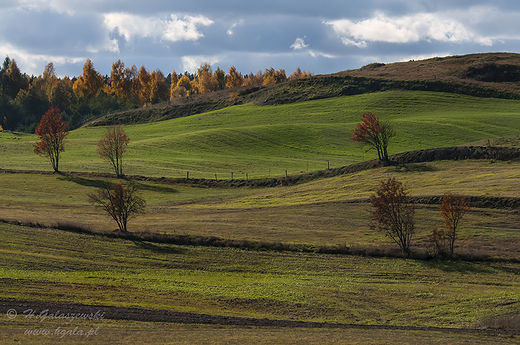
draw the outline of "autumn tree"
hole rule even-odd
[[[262,71],[258,71],[255,75],[251,72],[244,78],[243,83],[242,85],[247,86],[260,86],[263,84],[264,78]]]
[[[232,88],[243,85],[243,78],[241,74],[237,72],[235,66],[231,66],[233,67],[230,67],[228,75],[226,77],[226,84],[227,88]]]
[[[121,97],[126,97],[125,92],[125,70],[124,63],[120,59],[112,64],[112,68],[110,77],[108,81],[110,85],[110,90],[109,88],[110,93],[113,93]]]
[[[391,137],[395,136],[395,133],[389,124],[380,124],[379,120],[373,113],[365,113],[362,118],[362,122],[357,124],[357,128],[353,130],[354,135],[350,140],[367,145],[377,151],[379,160],[388,161],[388,153],[387,148]]]
[[[98,142],[97,151],[98,155],[103,159],[111,163],[118,178],[124,176],[122,162],[123,155],[130,140],[122,126],[108,126],[105,131],[103,138]]]
[[[410,245],[415,226],[414,214],[415,210],[414,204],[409,201],[407,196],[408,192],[404,187],[402,183],[394,178],[390,178],[386,181],[381,181],[380,185],[375,194],[370,197],[370,201],[374,207],[372,214],[377,223],[377,229],[383,232],[395,242],[401,248],[402,252],[409,256],[410,254]]]
[[[74,91],[79,97],[83,97],[89,99],[96,96],[103,86],[104,84],[104,78],[99,72],[95,70],[93,62],[89,59],[87,59],[83,67],[83,75],[79,76],[75,83],[73,87]]]
[[[127,224],[129,220],[143,213],[144,213],[146,202],[138,193],[138,189],[136,185],[132,183],[124,185],[121,181],[112,187],[108,183],[97,192],[88,194],[89,202],[93,204],[97,204],[108,213],[117,224],[121,232],[128,233]]]
[[[64,140],[68,133],[68,126],[67,122],[63,120],[59,109],[55,107],[51,107],[44,115],[36,128],[35,132],[40,141],[34,144],[34,152],[41,156],[49,158],[55,173],[59,172],[59,163],[60,155],[64,150]]]
[[[441,205],[439,209],[445,224],[446,230],[444,233],[445,236],[448,241],[450,254],[453,255],[454,251],[454,244],[457,237],[457,230],[458,226],[464,215],[469,209],[469,201],[465,197],[454,195],[450,193],[445,193],[442,198]]]
[[[151,78],[150,74],[143,65],[142,65],[138,73],[139,87],[140,85],[139,97],[140,103],[141,105],[145,105],[149,103],[150,102],[151,90]]]
[[[176,91],[177,94],[182,97],[186,96],[190,93],[192,88],[192,84],[188,76],[184,75],[178,80]]]
[[[226,79],[225,72],[219,67],[218,66],[213,75],[213,78],[216,84],[216,88],[219,90],[223,90],[226,86]]]
[[[170,92],[166,84],[164,74],[159,70],[155,70],[150,75],[150,97],[149,101],[153,104],[161,102],[169,99]]]
[[[175,98],[179,96],[178,92],[176,91],[178,80],[178,76],[174,69],[171,75],[170,86],[170,98]]]
[[[8,66],[4,73],[2,73],[2,78],[1,82],[3,94],[13,99],[15,98],[20,90],[25,90],[29,88],[29,79],[26,75],[22,74],[15,60],[8,59]]]

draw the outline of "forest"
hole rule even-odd
[[[174,70],[166,76],[160,70],[148,71],[143,65],[139,69],[134,65],[128,67],[120,60],[113,63],[110,75],[103,75],[95,69],[93,62],[88,58],[84,64],[82,74],[76,77],[57,77],[53,62],[49,62],[40,76],[29,75],[21,72],[15,60],[7,56],[3,62],[0,71],[0,128],[6,130],[33,133],[43,114],[51,107],[59,108],[62,115],[72,130],[96,118],[116,111],[132,109],[163,102],[173,98],[188,97],[192,95],[245,86],[255,86],[279,83],[291,79],[307,77],[311,75],[298,67],[289,77],[283,69],[276,70],[272,67],[256,73],[242,74],[232,65],[227,73],[219,67],[214,71],[209,63],[202,64],[195,73],[186,72],[179,74]]]

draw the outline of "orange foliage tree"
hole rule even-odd
[[[235,66],[231,66],[233,67],[230,67],[228,75],[226,77],[226,84],[227,88],[232,88],[243,85],[243,79],[242,75],[238,72],[237,71]]]
[[[130,140],[127,134],[123,129],[122,126],[110,126],[106,128],[104,137],[99,142],[97,148],[97,153],[101,158],[110,162],[113,167],[117,177],[124,177],[122,162],[123,155]]]
[[[116,222],[120,231],[127,233],[127,224],[130,219],[140,214],[144,213],[145,205],[146,204],[144,199],[138,195],[138,188],[133,184],[124,185],[121,181],[117,184],[115,184],[113,188],[106,184],[99,192],[87,194],[91,204],[99,204]]]
[[[441,215],[444,220],[446,228],[444,235],[447,239],[449,244],[449,251],[452,256],[454,252],[454,244],[457,237],[457,228],[463,216],[469,209],[469,201],[465,197],[454,195],[448,192],[443,195],[441,204],[440,209]]]
[[[89,99],[96,96],[103,86],[104,84],[104,78],[99,72],[95,70],[93,62],[89,59],[87,59],[83,67],[83,73],[76,81],[73,86],[74,92],[79,96]]]
[[[61,117],[59,108],[52,107],[44,114],[35,131],[40,141],[34,144],[34,152],[41,156],[49,158],[54,172],[59,172],[59,165],[60,153],[64,151],[64,140],[68,133],[68,123]]]
[[[375,194],[370,197],[370,200],[375,209],[372,213],[373,217],[378,223],[378,230],[384,232],[386,236],[390,237],[401,249],[404,254],[410,255],[410,246],[412,235],[414,234],[415,224],[414,216],[415,212],[415,205],[409,201],[407,197],[408,192],[404,187],[402,183],[394,178],[390,178],[386,181],[381,181],[380,185]]]
[[[384,125],[380,124],[379,120],[373,113],[365,113],[362,118],[362,122],[357,124],[357,128],[353,130],[354,135],[350,140],[367,145],[377,150],[379,160],[388,161],[388,155],[387,148],[391,137],[395,136],[395,133],[389,125]]]

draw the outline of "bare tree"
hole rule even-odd
[[[448,241],[450,254],[453,255],[454,251],[454,244],[457,237],[457,228],[463,216],[469,209],[469,202],[465,197],[454,195],[448,192],[444,194],[441,202],[440,211],[445,223],[446,229],[444,233]]]
[[[414,234],[415,224],[414,216],[415,212],[415,205],[409,201],[407,197],[408,191],[404,188],[402,183],[393,178],[386,181],[381,181],[380,185],[375,194],[371,196],[370,200],[375,209],[372,213],[373,217],[378,223],[378,230],[382,231],[396,243],[406,255],[410,256],[410,246],[412,235]]]
[[[106,128],[104,137],[99,141],[97,149],[98,155],[105,160],[109,161],[112,165],[118,178],[123,177],[122,158],[130,139],[124,130],[122,126],[110,126]]]
[[[127,232],[127,224],[129,220],[143,213],[145,208],[146,203],[144,199],[138,195],[138,189],[135,184],[131,183],[125,185],[121,181],[112,187],[107,183],[102,189],[95,193],[88,193],[89,202],[93,204],[98,204],[117,222],[120,231]]]

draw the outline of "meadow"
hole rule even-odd
[[[364,112],[372,112],[394,127],[397,134],[389,148],[390,154],[425,148],[451,146],[513,135],[520,129],[519,101],[474,97],[454,94],[412,91],[389,91],[384,92],[326,99],[284,105],[260,106],[249,104],[239,105],[212,112],[171,120],[147,124],[125,126],[130,142],[124,162],[124,172],[129,175],[140,175],[160,177],[186,177],[189,170],[191,178],[222,179],[239,179],[278,176],[325,169],[329,167],[338,167],[375,158],[377,153],[366,150],[349,139]],[[60,166],[62,171],[83,171],[111,173],[110,167],[96,155],[96,146],[103,133],[104,127],[84,127],[70,133]],[[0,169],[50,170],[49,162],[33,153],[32,146],[36,139],[33,135],[6,133],[0,133],[0,151],[3,157]]]
[[[0,219],[13,222],[0,224],[0,300],[46,303],[64,303],[187,312],[221,316],[379,326],[375,329],[330,329],[185,325],[135,321],[107,320],[79,325],[100,325],[103,342],[131,343],[135,338],[167,344],[174,333],[179,342],[240,342],[286,343],[335,341],[357,343],[510,343],[518,336],[488,333],[387,329],[382,326],[443,327],[453,329],[487,329],[490,320],[520,313],[518,212],[510,209],[472,209],[462,222],[456,252],[476,253],[486,260],[415,260],[399,258],[278,251],[261,251],[201,246],[183,246],[75,233],[44,227],[28,227],[14,223],[73,224],[101,233],[113,231],[116,225],[101,210],[89,204],[86,195],[100,187],[108,179],[90,175],[31,173],[23,170],[49,171],[49,163],[32,152],[34,135],[0,132],[1,169],[20,170],[16,173],[0,171]],[[520,126],[519,101],[484,98],[432,92],[392,91],[274,106],[241,105],[199,115],[149,124],[124,126],[131,139],[124,161],[126,174],[159,177],[189,177],[212,179],[246,178],[278,176],[342,166],[375,158],[375,152],[368,152],[349,140],[352,131],[364,112],[372,112],[393,125],[397,133],[389,148],[390,154],[425,148],[460,145],[475,142],[513,145]],[[383,178],[398,177],[415,197],[438,196],[448,191],[468,196],[518,197],[520,163],[515,161],[443,161],[378,168],[290,186],[262,188],[207,188],[145,181],[136,182],[147,202],[147,214],[130,222],[129,231],[219,237],[223,239],[303,244],[315,249],[321,246],[395,247],[384,235],[371,229],[369,197]],[[105,128],[88,126],[70,132],[60,170],[111,174],[110,166],[96,155],[96,145]],[[431,229],[442,222],[437,205],[418,205],[417,232],[412,250],[428,250]],[[24,319],[9,320],[2,309],[0,340],[33,343],[40,340],[23,334],[23,329],[40,327],[39,323]],[[50,325],[73,326],[59,319]]]

